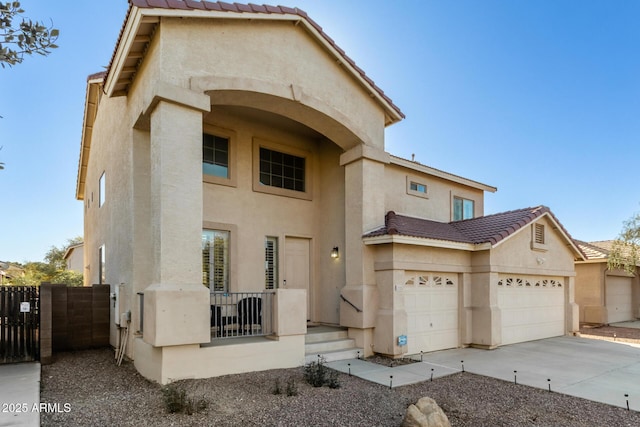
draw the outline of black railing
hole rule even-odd
[[[0,291],[0,363],[33,361],[39,359],[39,287],[1,286]]]
[[[273,306],[274,292],[254,292],[220,293],[211,293],[211,332],[214,339],[271,335],[273,331]]]
[[[347,299],[341,294],[340,293],[340,298],[345,302],[355,309],[358,312],[362,312],[362,310],[360,309]]]
[[[142,292],[138,292],[137,294],[139,298],[139,324],[138,331],[139,333],[143,333],[144,310],[144,293]]]

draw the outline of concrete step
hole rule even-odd
[[[307,343],[305,346],[305,354],[319,354],[332,351],[352,349],[355,348],[355,340],[347,338],[340,339],[320,342]]]
[[[330,362],[342,360],[354,359],[358,357],[358,356],[362,357],[364,353],[362,348],[355,348],[323,352],[324,353],[307,353],[305,356],[305,364],[307,364],[318,361],[318,354],[319,354],[323,357],[325,362]]]
[[[321,332],[313,333],[308,333],[305,337],[305,344],[338,340],[348,338],[348,332],[345,328],[345,330],[338,330]]]

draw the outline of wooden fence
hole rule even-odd
[[[67,287],[66,285],[42,284],[40,288],[40,353],[41,363],[46,364],[51,362],[52,353],[59,351],[78,350],[101,347],[109,345],[110,298],[110,285],[94,285],[90,287]]]

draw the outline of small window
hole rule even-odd
[[[229,231],[217,230],[203,230],[202,235],[202,257],[203,285],[209,288],[211,292],[229,292]]]
[[[278,242],[277,237],[265,237],[265,289],[269,290],[278,288]]]
[[[203,136],[203,143],[202,147],[203,153],[203,174],[224,178],[229,178],[229,138],[218,136],[204,133]]]
[[[426,184],[420,180],[413,177],[409,177],[408,175],[406,180],[407,186],[406,190],[407,194],[424,198],[428,198],[428,193],[427,195],[428,188]]]
[[[454,197],[453,204],[453,220],[456,221],[474,218],[474,201],[472,200],[462,198]]]
[[[105,174],[107,172],[103,172],[99,180],[99,207],[103,206],[105,202],[105,192],[106,188],[105,179],[106,181]]]
[[[105,246],[104,244],[99,247],[99,272],[98,283],[102,285],[102,284],[106,284],[106,253]]]
[[[272,150],[260,146],[259,159],[260,163],[259,172],[259,184],[301,192],[305,192],[305,175],[306,163],[305,158]]]

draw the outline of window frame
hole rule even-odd
[[[253,191],[263,193],[307,200],[312,200],[313,192],[313,157],[311,152],[306,150],[265,140],[260,138],[254,138],[253,143]],[[260,148],[263,148],[285,154],[303,158],[305,160],[304,183],[305,191],[300,191],[262,184],[260,181]]]
[[[429,198],[429,187],[423,179],[410,176],[406,176],[406,193],[409,195],[415,196],[427,199]],[[424,191],[420,191],[419,188],[420,186],[424,187]],[[412,185],[416,184],[416,189],[412,189]]]
[[[236,148],[236,135],[234,131],[205,123],[202,130],[203,138],[201,149],[202,150],[204,143],[204,135],[206,134],[222,138],[226,138],[228,141],[228,177],[223,177],[204,173],[204,169],[202,172],[203,180],[205,183],[237,187],[237,178],[236,163],[237,159]],[[204,164],[204,156],[202,156],[202,164]]]
[[[230,260],[231,236],[231,231],[211,228],[203,228],[201,232],[202,238],[202,243],[201,247],[202,255],[202,284],[209,289],[210,293],[229,293],[231,286],[230,278],[231,276]],[[223,256],[223,281],[221,290],[215,287],[215,278],[212,278],[213,275],[210,269],[207,274],[205,271],[204,253],[205,235],[206,232],[213,232],[213,241],[215,241],[217,232],[226,236]],[[215,261],[215,257],[213,257],[214,263],[209,262],[210,268],[215,268],[214,265]],[[205,275],[208,274],[208,280],[205,279]],[[208,257],[211,261],[211,256]],[[214,286],[212,289],[212,283]]]
[[[454,196],[452,202],[452,221],[460,221],[465,220],[472,219],[476,217],[475,212],[475,207],[476,203],[474,199],[470,199],[463,197],[458,196]],[[471,202],[471,208],[472,212],[470,217],[465,216],[465,202]],[[461,202],[461,217],[456,219],[456,204],[457,200]]]

